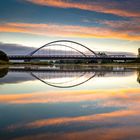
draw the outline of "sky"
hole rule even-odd
[[[137,50],[140,46],[140,0],[0,0],[0,43],[6,48],[8,44],[14,44],[17,46],[11,45],[11,49],[16,50],[17,47],[22,48],[23,46],[32,47],[39,47],[49,42],[62,39],[66,39],[75,41],[83,44],[95,51],[102,51],[125,52],[129,52],[137,54]]]

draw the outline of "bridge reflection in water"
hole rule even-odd
[[[5,67],[3,70],[6,76],[7,73],[8,72],[13,74],[14,73],[28,73],[33,79],[31,80],[35,80],[36,79],[50,86],[60,88],[70,88],[74,87],[79,86],[89,81],[95,77],[109,77],[114,76],[112,77],[125,76],[130,75],[134,73],[134,71],[137,71],[138,75],[137,80],[139,83],[140,76],[139,72],[140,70],[138,68],[132,69],[133,68],[117,67],[103,67],[99,66],[93,67],[84,67],[72,66],[68,67],[63,66],[51,67],[41,67],[36,66],[32,67],[13,67],[7,68],[7,72],[6,71],[5,73]],[[21,78],[20,81],[22,80]],[[2,69],[1,70],[2,72]],[[3,76],[4,78],[4,75]],[[27,82],[27,79],[26,80]]]

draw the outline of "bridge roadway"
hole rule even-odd
[[[97,56],[97,57],[95,56],[91,56],[91,55],[84,57],[86,56],[70,55],[64,56],[60,55],[62,56],[57,55],[53,55],[49,56],[48,54],[48,56],[44,55],[46,56],[41,55],[43,56],[37,55],[30,56],[28,55],[17,55],[13,56],[8,56],[9,58],[9,60],[37,60],[35,59],[44,60],[123,60],[125,61],[130,60],[134,61],[132,60],[140,60],[140,58],[135,57],[131,57],[117,56]]]

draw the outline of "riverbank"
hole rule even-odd
[[[89,63],[83,64],[85,63],[77,64],[60,64],[44,62],[8,62],[0,61],[0,66],[4,65],[7,66],[5,65],[10,66],[51,66],[51,67],[55,65],[56,66],[61,66],[59,65],[64,66],[70,66],[68,67],[73,66],[80,66],[85,67],[100,66],[126,66],[124,67],[131,66],[139,66],[140,68],[140,63],[132,62],[128,62],[122,63],[124,62],[118,63],[117,62],[111,63],[91,63],[93,64]]]
[[[24,65],[39,65],[52,66],[53,64],[52,63],[44,62],[8,62],[0,61],[0,65],[6,65],[11,66]]]

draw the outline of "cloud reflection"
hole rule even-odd
[[[66,140],[76,140],[78,139],[83,140],[87,139],[89,140],[93,140],[93,136],[94,138],[94,140],[123,140],[128,139],[133,140],[134,136],[137,139],[139,139],[140,135],[139,131],[139,127],[134,128],[132,127],[122,127],[118,128],[112,128],[96,129],[86,131],[82,131],[67,133],[63,134],[63,133],[45,133],[33,135],[23,137],[15,139],[16,140],[28,140],[26,139],[32,140],[37,139],[35,140],[49,139]]]
[[[115,99],[123,102],[128,101],[139,101],[140,98],[139,97],[140,89],[121,89],[119,90],[111,90],[103,91],[105,90],[83,91],[72,91],[74,92],[68,91],[60,91],[62,92],[56,91],[52,91],[48,93],[42,92],[31,93],[23,94],[12,94],[0,95],[0,103],[9,104],[25,104],[46,103],[59,103],[74,102],[91,101],[93,101],[99,99],[106,99],[104,100],[111,99]],[[137,95],[138,96],[133,96],[133,95]]]
[[[60,140],[69,139],[67,140],[83,139],[87,138],[90,140],[92,140],[94,135],[94,139],[97,140],[103,139],[108,140],[121,140],[136,137],[137,139],[140,135],[138,130],[140,129],[139,125],[140,123],[138,118],[140,117],[139,104],[140,97],[138,100],[138,98],[140,91],[139,89],[133,89],[131,90],[124,90],[121,92],[116,91],[116,94],[112,93],[112,95],[110,92],[99,95],[101,96],[95,95],[99,93],[98,92],[93,94],[96,97],[92,100],[102,99],[103,97],[107,103],[107,105],[114,106],[125,106],[126,108],[121,110],[103,113],[103,112],[99,114],[99,113],[95,114],[82,116],[68,117],[59,117],[44,119],[32,121],[25,123],[14,124],[7,127],[7,131],[27,130],[26,129],[29,131],[34,130],[38,130],[42,128],[49,127],[53,127],[59,128],[63,127],[63,132],[61,129],[56,132],[48,132],[44,133],[37,131],[39,132],[34,135],[24,136],[16,139],[18,140],[31,139],[29,140],[36,139],[38,140],[43,139],[56,139]],[[100,107],[104,109],[104,103],[100,101]],[[91,94],[85,93],[86,94],[92,98],[92,94]],[[66,129],[64,128],[71,128],[71,126],[73,130],[69,129],[64,130]],[[131,100],[132,96],[135,100]],[[83,96],[83,94],[80,95]]]

